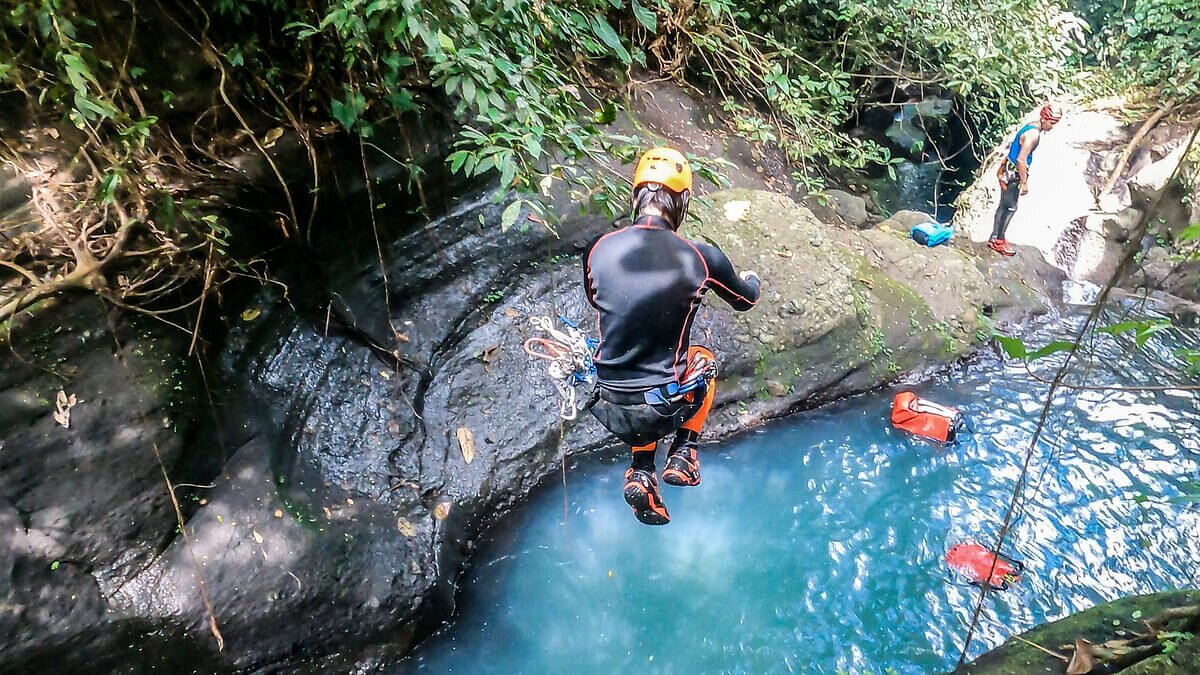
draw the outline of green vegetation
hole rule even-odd
[[[282,203],[265,234],[303,242],[323,189],[317,147],[321,139],[342,134],[388,154],[404,169],[401,186],[420,195],[427,168],[406,137],[383,148],[379,129],[402,130],[416,118],[446,119],[454,144],[444,160],[455,174],[493,177],[522,195],[500,220],[506,229],[528,211],[554,227],[542,199],[564,189],[581,206],[617,213],[624,205],[625,173],[584,168],[631,160],[655,139],[618,133],[616,121],[632,82],[663,76],[719,101],[729,130],[757,142],[779,146],[793,164],[792,178],[804,187],[820,186],[825,175],[898,162],[886,148],[851,132],[861,112],[933,95],[951,98],[988,145],[1024,109],[1077,83],[1081,65],[1134,64],[1120,80],[1181,102],[1196,98],[1198,69],[1188,0],[1091,3],[1084,14],[1100,39],[1087,40],[1065,0],[948,4],[939,0],[698,0],[681,4],[664,0],[457,0],[234,0],[166,6],[77,0],[25,0],[8,3],[0,16],[0,95],[9,111],[0,158],[31,182],[37,208],[29,222],[6,227],[0,248],[0,322],[66,290],[92,290],[117,305],[196,323],[208,293],[235,274],[262,275],[247,263],[257,251],[233,251],[239,241],[255,240],[226,219],[223,190],[240,180],[235,158],[257,153],[275,176]],[[306,152],[311,175],[307,187],[286,179],[268,150],[286,134]],[[716,182],[721,162],[697,157],[700,174]]]
[[[1196,100],[1200,95],[1200,61],[1195,57],[1200,28],[1195,19],[1200,6],[1194,0],[1073,0],[1071,8],[1089,23],[1094,34],[1089,51],[1084,55],[1086,64],[1097,66],[1111,78],[1115,89],[1120,92],[1136,87],[1145,88],[1152,98],[1179,103]]]

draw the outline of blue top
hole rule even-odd
[[[1026,124],[1017,132],[1013,140],[1008,153],[1008,160],[1015,165],[1017,162],[1021,147],[1020,140],[1023,135],[1030,130],[1037,129],[1039,125],[1031,124]],[[1033,149],[1031,149],[1026,161],[1027,166],[1031,166],[1034,150],[1036,150],[1037,144],[1035,144]]]

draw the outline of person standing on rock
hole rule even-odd
[[[1007,256],[1015,255],[1015,250],[1006,242],[1006,232],[1012,218],[1016,211],[1019,197],[1028,193],[1029,168],[1042,133],[1051,130],[1062,118],[1062,109],[1054,104],[1047,104],[1040,109],[1038,124],[1026,124],[1019,129],[1012,142],[1005,160],[1000,163],[997,173],[1001,189],[1000,201],[995,215],[994,228],[988,243],[990,249]]]
[[[634,172],[632,225],[602,235],[590,242],[583,254],[584,286],[588,302],[598,310],[600,338],[595,358],[598,385],[590,412],[613,434],[632,447],[632,463],[625,473],[624,496],[639,522],[663,526],[671,520],[659,491],[655,462],[656,442],[675,431],[675,438],[666,456],[662,479],[675,486],[696,486],[701,483],[696,443],[715,397],[716,358],[708,348],[691,344],[689,334],[704,294],[710,289],[739,312],[754,308],[760,294],[760,280],[752,270],[737,274],[728,258],[718,248],[677,235],[686,213],[692,189],[692,174],[687,159],[672,148],[654,148],[643,154]]]

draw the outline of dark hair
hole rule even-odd
[[[690,191],[675,192],[657,183],[646,183],[635,188],[633,194],[633,219],[637,219],[643,210],[649,207],[656,207],[670,223],[673,230],[677,230],[682,224],[690,198]]]

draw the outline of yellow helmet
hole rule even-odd
[[[691,169],[687,160],[681,152],[671,148],[660,147],[651,149],[642,155],[635,170],[633,180],[633,189],[647,183],[657,183],[677,193],[691,190],[693,182]]]

